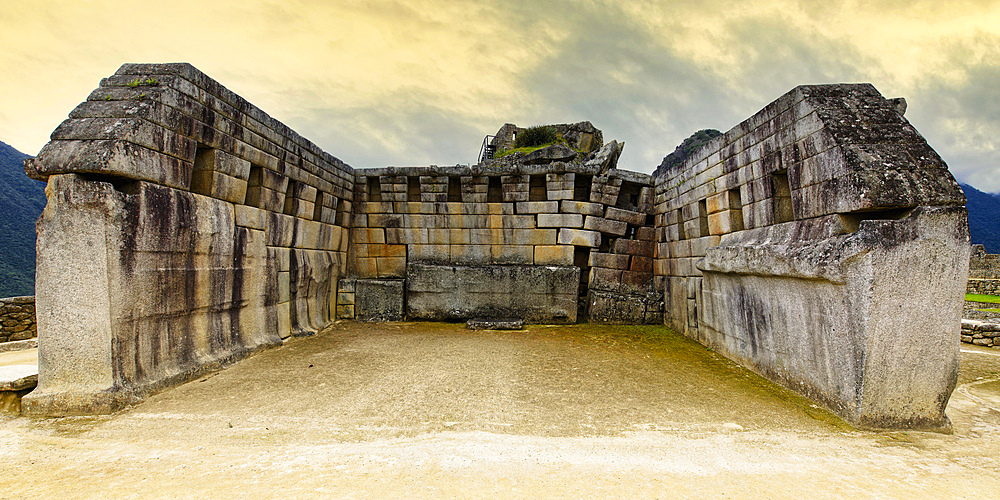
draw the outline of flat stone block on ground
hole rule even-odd
[[[354,311],[355,319],[362,321],[402,321],[404,317],[403,301],[404,280],[357,279],[355,283],[355,300]]]

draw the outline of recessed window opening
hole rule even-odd
[[[341,226],[345,227],[349,225],[348,222],[349,214],[347,206],[348,202],[344,199],[338,199],[336,206],[336,218],[334,223]]]
[[[782,223],[794,220],[793,210],[790,192],[790,187],[787,174],[787,170],[781,170],[772,174],[772,183],[773,193],[772,198],[774,218],[774,223]]]
[[[488,181],[487,202],[490,203],[499,203],[503,201],[501,180],[499,176],[490,176]]]
[[[318,192],[314,207],[314,211],[313,218],[314,221],[321,221],[324,206],[327,201],[328,194],[322,192]]]
[[[678,240],[683,240],[687,239],[684,227],[683,210],[679,207],[676,211],[676,216],[678,231]]]
[[[546,175],[530,175],[529,194],[528,201],[547,201],[547,190]]]
[[[289,215],[294,215],[295,209],[295,195],[298,190],[298,181],[289,180],[288,182],[285,199],[284,210],[284,214]]]
[[[382,202],[381,189],[379,177],[375,176],[376,177],[367,177],[367,184],[368,202]]]
[[[707,207],[707,203],[705,199],[698,201],[698,217],[700,236],[704,237],[709,235],[709,229]]]
[[[260,208],[260,203],[262,184],[262,166],[252,164],[249,172],[248,185],[245,201],[246,205]]]
[[[190,191],[199,194],[211,196],[213,176],[213,172],[215,168],[214,162],[214,158],[211,154],[213,148],[200,145],[196,148],[196,153],[191,180]]]
[[[593,179],[593,175],[588,175],[576,174],[574,185],[574,200],[576,201],[589,202]]]
[[[462,196],[461,177],[456,176],[448,177],[448,191],[447,202],[462,202]]]
[[[419,177],[413,176],[408,176],[407,179],[407,201],[414,202],[420,201],[420,184]]]
[[[742,231],[744,228],[740,190],[738,188],[728,190],[729,205],[730,209],[733,213],[731,214],[732,220],[732,231]]]
[[[620,189],[616,207],[622,209],[633,211],[637,211],[640,193],[642,186],[639,184],[627,181],[623,181]]]

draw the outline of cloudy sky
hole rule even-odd
[[[957,178],[986,191],[1000,192],[1000,1],[776,1],[509,0],[505,1],[421,0],[378,1],[314,0],[177,0],[154,2],[103,0],[4,0],[0,19],[0,140],[34,155],[71,109],[123,62],[189,62],[354,167],[474,163],[482,138],[507,122],[523,125],[591,120],[607,138],[627,142],[619,167],[649,173],[684,137],[701,128],[729,129],[799,83],[872,82],[886,97],[905,96],[909,105],[907,117],[949,164]]]

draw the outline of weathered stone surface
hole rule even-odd
[[[519,159],[520,162],[528,165],[535,164],[543,164],[561,161],[569,161],[575,158],[577,154],[573,149],[559,144],[555,144],[532,152],[525,155]]]
[[[267,328],[265,303],[269,288],[264,232],[235,227],[232,204],[160,186],[140,182],[133,194],[119,192],[110,184],[85,181],[71,174],[50,177],[49,202],[39,222],[38,252],[40,256],[37,270],[39,331],[39,387],[23,400],[24,412],[36,414],[100,413],[114,410],[167,384],[185,380],[280,341],[275,330]]]
[[[531,266],[441,266],[410,264],[407,271],[407,316],[416,319],[518,318],[531,323],[546,322],[571,323],[576,321],[577,309],[577,289],[579,282],[579,269],[575,267]]]
[[[564,245],[599,247],[601,243],[601,233],[594,231],[570,229],[564,228],[559,230],[558,237],[558,243]]]
[[[957,345],[963,281],[967,259],[964,225],[964,208],[919,208],[903,220],[864,220],[856,233],[830,234],[829,224],[813,231],[829,237],[796,241],[807,229],[783,229],[784,236],[761,229],[727,235],[717,249],[710,249],[700,268],[705,272],[699,336],[708,345],[778,381],[818,399],[854,425],[879,428],[909,427],[942,428],[949,425],[943,411],[957,378]],[[900,350],[895,332],[907,332],[907,349]]]
[[[471,330],[521,330],[525,327],[523,321],[519,319],[491,319],[478,318],[474,319],[471,319],[466,322],[466,327]]]
[[[585,165],[598,168],[602,171],[616,168],[617,162],[624,147],[624,143],[619,143],[614,140],[602,146],[596,153],[593,153],[586,158]]]
[[[132,143],[119,140],[74,140],[70,141],[52,141],[42,148],[37,157],[26,162],[26,170],[29,163],[36,176],[47,177],[54,174],[77,173],[98,174],[128,179],[148,181],[167,186],[187,190],[190,185],[193,166],[192,162],[179,159]]]
[[[0,392],[9,391],[18,391],[29,390],[35,387],[37,383],[37,366],[33,365],[10,365],[6,366],[0,366]]]
[[[402,321],[404,317],[404,285],[402,280],[358,279],[355,283],[355,298],[354,311],[355,319],[362,321]]]

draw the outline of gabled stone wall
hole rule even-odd
[[[24,412],[46,414],[92,413],[114,410],[159,388],[174,385],[241,358],[260,348],[278,344],[289,335],[312,333],[331,321],[337,278],[346,272],[348,232],[354,181],[353,170],[188,64],[127,65],[106,80],[52,133],[52,139],[25,168],[31,177],[47,181],[48,203],[38,223],[36,294],[39,336],[39,387],[24,400]]]
[[[968,232],[963,194],[941,159],[889,101],[868,84],[799,86],[718,138],[676,168],[659,173],[656,182],[657,275],[666,276],[667,324],[778,382],[822,402],[853,424],[874,427],[947,427],[944,409],[956,380],[961,299],[968,267]]]

